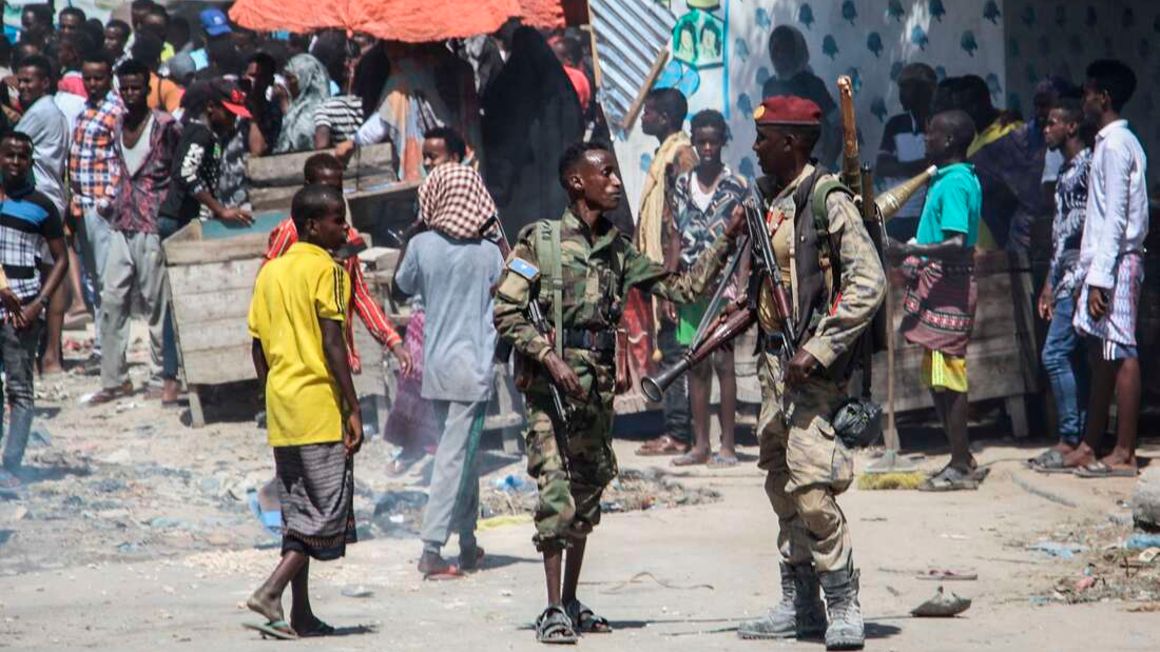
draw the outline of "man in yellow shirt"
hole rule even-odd
[[[270,577],[250,597],[246,606],[268,619],[265,624],[245,626],[282,639],[332,634],[334,629],[313,615],[307,590],[310,557],[324,561],[344,557],[346,544],[355,542],[353,503],[353,457],[362,444],[362,424],[346,351],[343,330],[351,288],[348,273],[332,259],[331,253],[348,240],[342,192],[332,187],[312,183],[296,193],[290,211],[300,238],[284,255],[266,264],[258,275],[248,320],[255,370],[266,391],[269,443],[273,448],[283,514],[282,558]],[[289,623],[284,617],[280,598],[289,583],[294,591]]]

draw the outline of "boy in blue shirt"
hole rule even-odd
[[[946,111],[935,115],[926,131],[926,151],[932,162],[938,166],[919,223],[915,239],[905,245],[889,239],[886,256],[901,263],[908,280],[901,330],[906,339],[925,348],[923,374],[950,442],[951,456],[949,464],[918,488],[931,491],[975,489],[985,475],[976,471],[977,464],[970,452],[967,425],[968,390],[965,355],[974,320],[977,291],[973,262],[981,215],[982,191],[973,166],[966,162],[967,149],[975,136],[974,125],[969,115],[961,111]]]

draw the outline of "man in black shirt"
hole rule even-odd
[[[216,197],[224,141],[233,135],[237,118],[251,118],[245,106],[245,96],[233,83],[221,79],[194,82],[189,88],[181,101],[185,112],[183,132],[174,161],[172,185],[160,211],[159,227],[163,239],[194,219],[215,219],[235,225],[248,226],[253,220],[249,212],[239,208],[223,206]]]

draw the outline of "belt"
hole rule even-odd
[[[616,344],[616,336],[614,331],[593,331],[564,329],[562,345],[566,348],[587,350],[600,353],[611,354],[615,352]]]
[[[37,268],[30,266],[2,265],[6,277],[10,279],[18,279],[22,280],[33,279],[37,277]]]

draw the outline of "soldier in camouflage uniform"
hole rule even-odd
[[[794,96],[767,99],[755,112],[758,133],[754,148],[766,177],[759,181],[776,265],[790,291],[796,331],[791,336],[797,353],[787,362],[777,336],[784,328],[774,314],[768,282],[761,281],[757,304],[760,329],[759,376],[763,399],[758,425],[761,467],[767,471],[766,491],[779,521],[782,601],[763,618],[741,624],[738,631],[742,638],[775,638],[825,634],[827,649],[861,649],[865,637],[858,599],[858,574],[853,565],[849,529],[836,498],[853,480],[852,453],[836,437],[830,419],[847,395],[845,390],[853,350],[884,298],[886,280],[878,255],[849,190],[808,161],[819,134],[820,110],[813,102]],[[827,600],[823,608],[819,584]]]
[[[599,522],[601,492],[618,472],[610,437],[613,416],[615,337],[623,296],[633,287],[680,304],[696,299],[718,274],[744,224],[744,212],[736,211],[726,232],[703,255],[693,269],[684,274],[671,273],[642,255],[602,214],[615,208],[623,195],[612,154],[603,145],[575,144],[560,159],[560,178],[572,202],[558,222],[542,221],[526,226],[510,254],[495,296],[495,321],[498,333],[533,364],[535,377],[526,393],[528,471],[537,481],[539,491],[534,542],[544,556],[549,605],[537,622],[537,638],[543,642],[571,642],[580,633],[611,631],[607,622],[575,599],[587,536]],[[546,316],[559,315],[561,327],[553,342],[538,332],[527,316],[528,301],[538,299]],[[569,450],[560,452],[555,431],[562,426],[549,393],[552,382],[564,393],[569,415],[564,439]],[[560,283],[553,284],[553,258],[559,262]],[[561,591],[561,568],[565,548],[569,551]],[[552,243],[555,228],[559,239],[558,248]],[[553,306],[553,293],[562,300]]]

